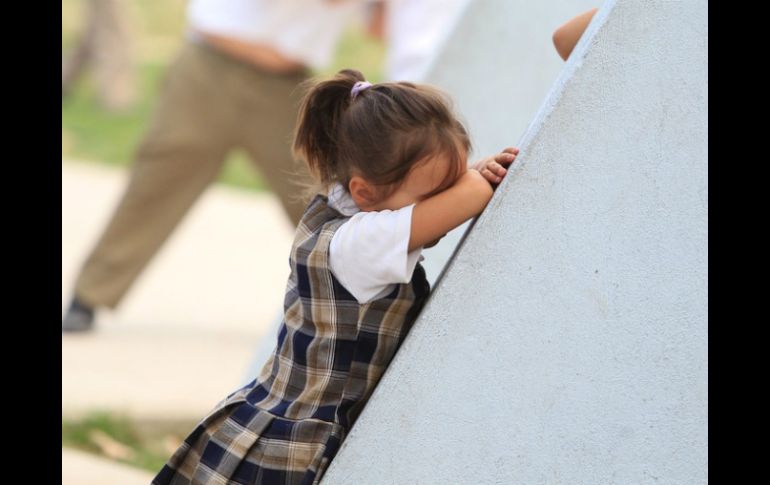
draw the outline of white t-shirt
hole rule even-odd
[[[230,37],[248,42],[268,44],[287,57],[317,69],[324,68],[330,63],[340,36],[351,18],[363,11],[365,3],[361,0],[351,0],[332,2],[325,0],[190,0],[188,4],[187,15],[190,28]],[[187,34],[194,38],[195,33],[191,32]]]
[[[412,213],[415,204],[396,210],[388,210],[361,212],[341,184],[337,183],[329,190],[328,197],[330,206],[350,218],[335,231],[330,244],[329,262],[331,271],[341,284],[362,304],[384,296],[391,292],[397,283],[410,283],[416,264],[425,258],[421,255],[423,246],[408,253],[408,245],[410,237]]]

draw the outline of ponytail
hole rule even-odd
[[[351,102],[351,91],[356,82],[365,81],[362,73],[356,70],[346,69],[340,71],[331,79],[319,82],[312,79],[305,82],[303,87],[308,90],[302,101],[297,122],[292,150],[294,156],[305,160],[311,170],[322,184],[328,184],[336,180],[336,176],[340,171],[337,146],[339,125],[343,114]]]

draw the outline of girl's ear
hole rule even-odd
[[[376,203],[376,192],[372,186],[365,179],[355,174],[350,180],[349,185],[349,190],[352,198],[360,210],[364,210]]]

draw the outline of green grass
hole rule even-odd
[[[180,445],[185,436],[194,429],[196,422],[168,423],[138,423],[126,417],[105,412],[95,412],[78,419],[62,419],[62,447],[74,448],[110,459],[115,459],[105,455],[92,437],[93,431],[97,430],[106,434],[112,439],[129,448],[135,455],[132,459],[118,459],[117,461],[153,472],[158,472],[170,457],[176,447]]]
[[[124,167],[130,165],[136,145],[147,127],[166,66],[182,42],[186,1],[180,0],[139,0],[128,3],[137,59],[139,99],[135,106],[123,113],[111,113],[99,105],[88,71],[77,83],[72,93],[62,101],[62,157]],[[332,63],[327,69],[313,73],[317,75],[329,75],[348,67],[358,69],[372,82],[382,81],[385,46],[380,42],[366,36],[361,26],[351,25],[343,35]],[[218,181],[228,185],[255,191],[267,190],[266,183],[243,152],[235,151],[228,156]],[[84,2],[75,0],[62,0],[62,36],[63,56],[72,49],[82,28],[82,17]]]
[[[80,81],[72,93],[62,101],[62,156],[81,158],[96,160],[113,165],[126,165],[130,160],[132,152],[142,133],[150,114],[154,95],[157,91],[157,86],[165,67],[158,64],[145,64],[140,67],[139,75],[141,98],[133,108],[123,113],[112,113],[100,107],[90,79],[86,78]]]

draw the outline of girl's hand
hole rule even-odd
[[[485,179],[495,188],[500,183],[507,172],[506,167],[509,167],[515,160],[520,150],[515,147],[507,147],[500,153],[492,156],[486,157],[476,162],[471,168],[480,172]]]

